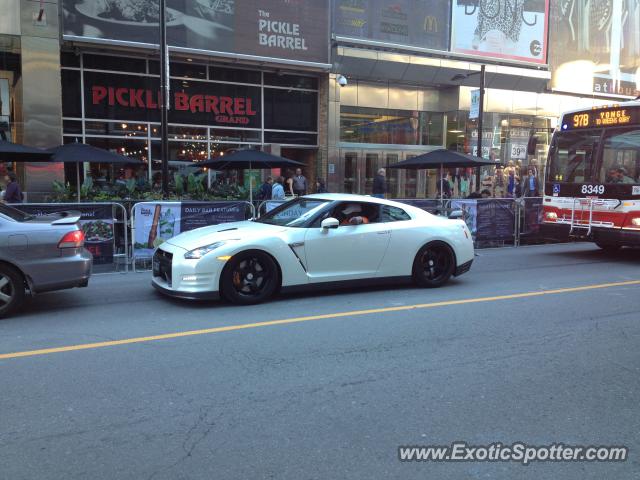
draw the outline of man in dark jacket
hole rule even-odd
[[[272,187],[273,181],[272,177],[269,176],[261,186],[258,195],[258,199],[261,200],[270,200],[272,197]]]
[[[5,203],[22,203],[23,199],[23,195],[19,185],[17,181],[17,178],[14,172],[9,172],[7,176],[8,182],[5,191],[4,199]]]
[[[379,198],[384,198],[386,191],[386,172],[384,168],[380,168],[377,173],[374,179],[373,184],[372,193],[374,197]]]

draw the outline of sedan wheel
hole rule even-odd
[[[455,269],[455,262],[453,253],[450,247],[443,243],[437,242],[425,246],[417,253],[413,266],[413,276],[414,280],[419,286],[426,287],[438,287],[446,283],[453,273]]]
[[[0,265],[0,318],[4,317],[8,315],[23,302],[25,294],[24,282],[20,274],[14,269],[8,266]]]
[[[253,252],[246,252],[235,255],[228,263],[223,272],[221,282],[222,295],[230,302],[238,304],[253,304],[262,302],[271,296],[275,291],[278,285],[279,279],[277,266],[271,257],[264,253],[257,251]]]

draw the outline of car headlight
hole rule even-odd
[[[207,254],[216,249],[222,246],[227,242],[224,241],[220,241],[211,244],[196,248],[184,254],[184,259],[200,259]]]

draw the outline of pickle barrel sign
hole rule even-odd
[[[218,126],[241,126],[249,128],[260,128],[261,124],[260,103],[260,87],[207,82],[173,80],[171,83],[169,119],[170,123],[182,123]],[[87,118],[158,121],[161,98],[158,78],[90,72],[85,72],[85,114]]]
[[[329,11],[328,0],[167,0],[167,38],[169,45],[202,50],[253,55],[270,58],[327,64],[329,56]],[[62,10],[63,34],[76,40],[80,37],[87,41],[117,40],[153,44],[159,44],[159,0],[62,0]]]

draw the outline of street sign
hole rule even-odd
[[[471,99],[470,110],[469,119],[476,119],[479,117],[480,95],[480,89],[476,89],[471,91]]]

